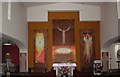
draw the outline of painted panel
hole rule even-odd
[[[82,62],[81,65],[83,67],[92,67],[93,65],[92,66],[94,59],[95,55],[94,57],[95,53],[95,34],[93,30],[86,29],[84,30],[80,30],[80,43],[81,49],[80,47],[81,61]]]
[[[35,42],[35,63],[40,63],[38,62],[43,63],[44,63],[45,59],[44,61],[44,33],[36,33]]]
[[[46,41],[47,37],[47,34],[45,30],[40,30],[42,31],[36,31],[35,34],[35,40],[34,38],[35,42],[35,63],[45,63],[45,53],[46,55],[45,51],[47,50],[47,45],[46,47],[47,44],[46,43],[47,39]]]

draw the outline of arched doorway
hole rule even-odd
[[[3,41],[2,48],[2,63],[5,64],[6,64],[7,60],[6,62],[6,56],[9,52],[10,56],[10,62],[11,62],[10,66],[12,67],[12,64],[13,66],[14,64],[13,69],[9,69],[13,72],[19,72],[19,66],[20,62],[19,53],[19,49],[17,45],[12,42],[11,45],[5,45],[6,43],[4,42],[8,39],[4,40],[6,39],[2,40]]]
[[[17,39],[5,34],[2,34],[2,39],[1,37],[2,43],[2,59],[3,57],[2,62],[3,67],[5,65],[3,64],[7,61],[5,60],[6,58],[6,53],[9,53],[11,57],[11,61],[14,65],[15,69],[14,68],[14,72],[20,72],[18,71],[22,72],[26,72],[27,71],[27,63],[25,63],[24,66],[26,67],[25,69],[21,63],[23,62],[23,60],[22,61],[21,59],[21,55],[19,54],[24,53],[26,53],[23,51],[26,51],[25,47],[21,41],[17,40]],[[12,45],[3,45],[7,42],[8,44],[8,42]],[[25,60],[27,62],[27,58],[25,58],[25,59],[24,62]],[[27,57],[27,56],[28,55],[24,56]],[[3,70],[2,71],[3,73]]]

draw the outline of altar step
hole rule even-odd
[[[11,73],[11,76],[9,77],[56,77],[55,71],[53,69],[52,71],[44,73],[40,73],[36,72],[32,73]],[[90,72],[86,72],[74,71],[74,73],[73,77],[120,77],[120,72],[116,72],[103,74],[100,76],[96,76],[92,74],[94,73]],[[4,74],[2,77],[6,77]]]

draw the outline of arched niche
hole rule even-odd
[[[27,64],[26,62],[26,65],[24,64],[25,65],[20,64],[24,61],[22,60],[21,59],[21,53],[23,53],[27,50],[26,49],[22,42],[8,35],[4,34],[3,33],[1,38],[2,42],[2,46],[3,51],[2,51],[4,59],[5,57],[5,53],[10,53],[11,54],[11,58],[12,58],[14,64],[16,65],[17,71],[24,72],[28,71],[27,70]],[[7,46],[3,45],[5,42],[8,42],[12,44],[9,46]],[[25,61],[27,62],[27,59],[26,57]],[[26,67],[26,68],[23,68],[24,65]],[[27,57],[27,56],[28,55],[24,56]],[[5,60],[2,61],[5,62]]]

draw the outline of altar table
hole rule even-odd
[[[76,65],[75,63],[53,63],[52,67],[53,67],[54,70],[56,70],[56,76],[58,77],[62,75],[74,76],[73,75],[73,70],[75,69]]]

